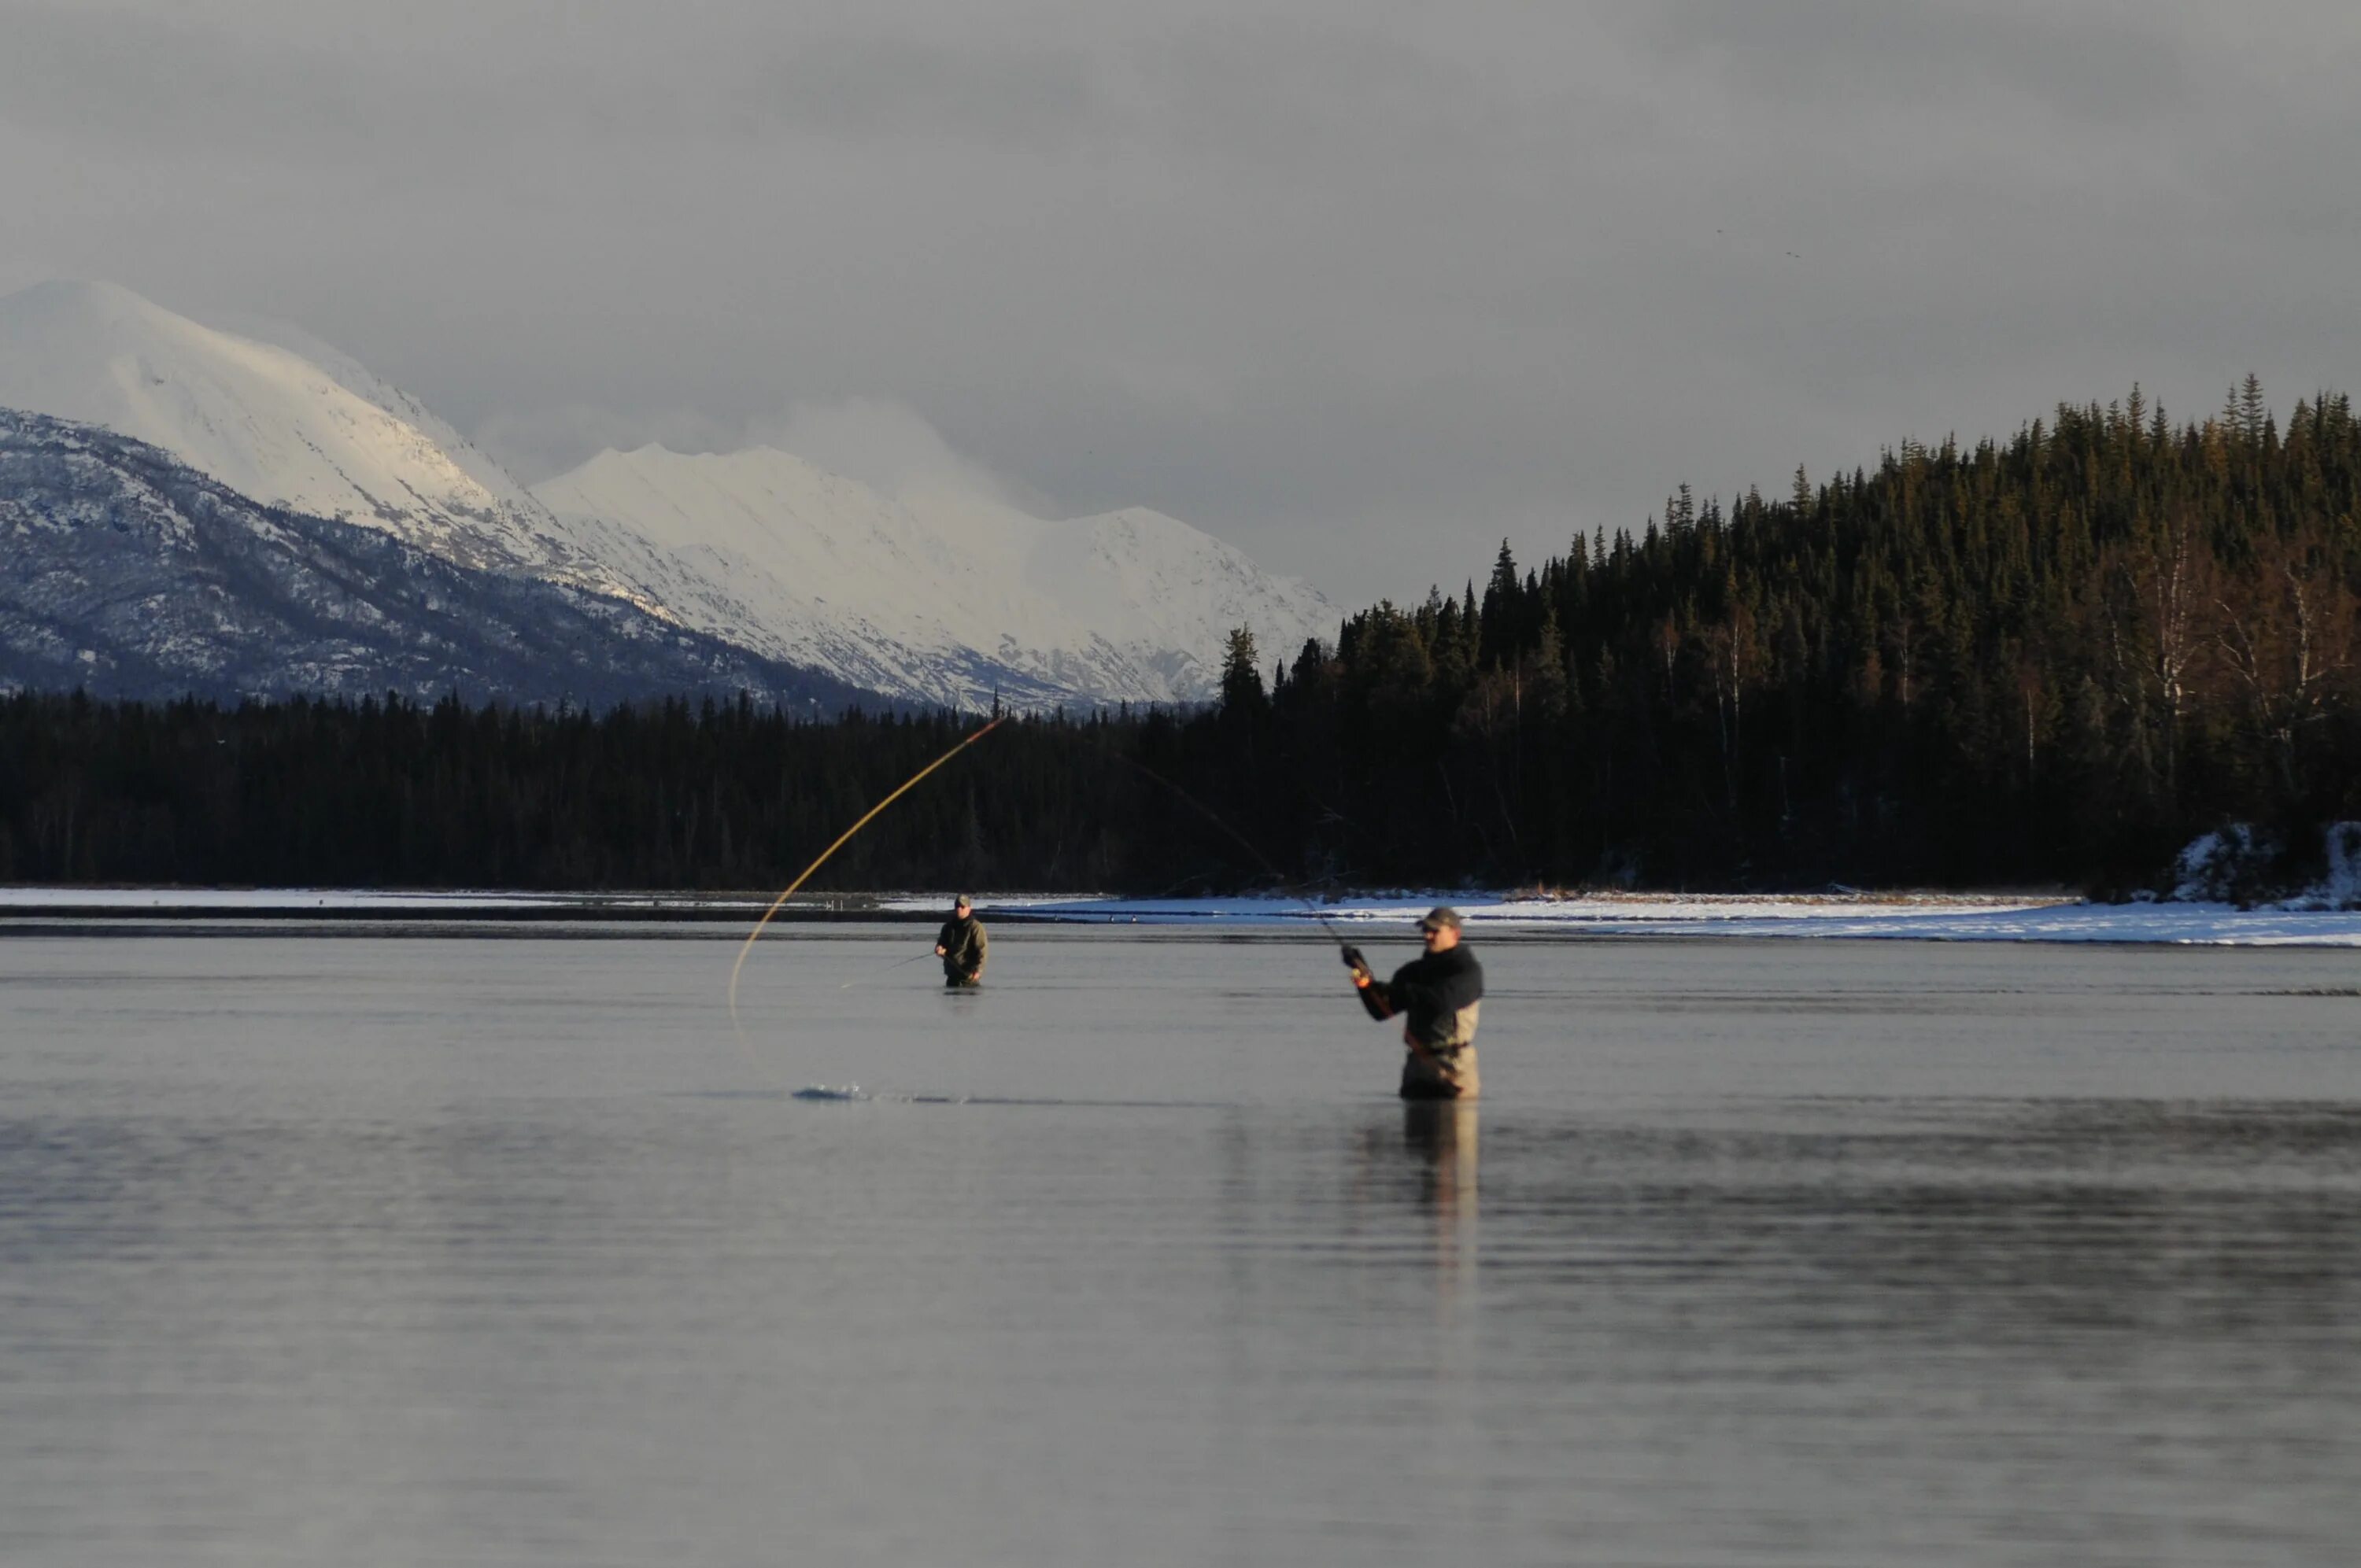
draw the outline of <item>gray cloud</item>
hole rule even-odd
[[[1742,75],[1760,97],[1843,115],[1900,108],[1926,114],[1957,103],[2087,126],[2159,125],[2193,104],[2203,82],[2195,55],[2199,40],[2185,30],[2147,25],[2159,8],[2086,4],[2079,6],[1999,0],[1979,5],[1894,5],[1878,0],[1806,0],[1806,4],[1763,5],[1736,0],[1668,0],[1637,14],[1637,35],[1678,70],[1707,69],[1721,79]]]
[[[1530,557],[1598,524],[1635,527],[1681,481],[1722,493],[1864,462],[1905,435],[2004,433],[2056,400],[2116,397],[2136,378],[2177,409],[2209,407],[2249,367],[2284,400],[2356,378],[2361,14],[2342,0],[2267,0],[2232,13],[2180,0],[1636,0],[1449,9],[1372,0],[1261,4],[688,0],[669,5],[421,1],[379,12],[277,0],[0,0],[0,288],[60,274],[115,278],[191,313],[252,312],[297,319],[401,383],[535,478],[604,444],[716,445],[785,426],[778,411],[909,408],[969,461],[1079,511],[1138,501],[1186,517],[1350,600],[1482,572],[1503,533]]]

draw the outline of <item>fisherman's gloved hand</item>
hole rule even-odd
[[[1356,947],[1347,944],[1341,947],[1344,964],[1356,973],[1366,972],[1368,968],[1362,954]]]

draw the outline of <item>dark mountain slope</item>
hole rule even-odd
[[[455,688],[468,698],[598,705],[666,696],[751,694],[757,701],[833,711],[850,704],[889,705],[831,676],[753,654],[716,638],[686,630],[624,601],[553,584],[458,567],[379,531],[262,506],[186,466],[159,449],[95,427],[0,409],[0,688],[83,688],[104,696],[402,694],[425,698]]]

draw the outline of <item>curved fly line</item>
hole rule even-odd
[[[741,971],[757,939],[782,906],[840,849],[895,801],[1005,721],[1005,715],[994,718],[967,736],[875,804],[821,852],[769,905],[740,948],[729,981],[729,1006],[733,1026],[751,1060],[753,1055],[741,1025],[737,999]]]

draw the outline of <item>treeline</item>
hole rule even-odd
[[[1220,705],[1202,712],[1034,717],[1009,724],[894,807],[830,862],[822,885],[1201,891],[1262,884],[1981,885],[2042,881],[2117,887],[2153,878],[2187,839],[2228,818],[2253,821],[2301,847],[2326,822],[2361,815],[2361,429],[2343,395],[2300,402],[2282,430],[2251,377],[2214,418],[2177,425],[2143,401],[2061,410],[2005,443],[1900,448],[1872,470],[1722,504],[1678,493],[1641,532],[1576,537],[1565,555],[1521,569],[1504,544],[1484,586],[1352,616],[1338,638],[1276,659],[1234,635]],[[0,881],[771,888],[976,721],[956,716],[807,721],[740,704],[656,704],[595,714],[386,702],[147,706],[24,694],[0,701]]]
[[[780,886],[871,806],[977,726],[963,716],[801,718],[752,705],[672,702],[590,712],[380,699],[219,705],[103,703],[77,696],[21,695],[0,701],[0,880],[273,885],[759,889]],[[1135,884],[1140,872],[1126,850],[1154,814],[1121,750],[1176,726],[1160,714],[1139,721],[1047,719],[1012,723],[898,803],[832,859],[815,888],[983,886],[1081,888]]]
[[[2251,376],[2213,418],[2176,425],[2138,394],[2109,407],[2063,407],[2005,443],[1902,446],[1875,468],[1814,485],[1799,469],[1788,496],[1697,504],[1684,488],[1641,533],[1576,539],[1568,554],[1521,573],[1504,546],[1487,584],[1408,609],[1384,603],[1347,622],[1334,657],[1306,649],[1261,697],[1234,660],[1232,743],[1294,806],[1268,830],[1339,868],[1395,878],[1789,886],[1821,882],[1972,885],[2035,880],[2116,886],[2154,876],[2186,839],[2225,819],[2248,819],[2315,853],[2321,824],[2361,814],[2361,428],[2342,394],[2299,402],[2282,431]]]

